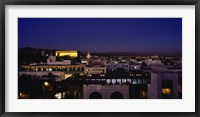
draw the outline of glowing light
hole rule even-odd
[[[106,76],[103,74],[99,75],[102,76]]]
[[[86,76],[90,77],[93,75],[89,74]]]
[[[44,82],[44,86],[49,86],[49,83],[48,82]]]
[[[55,96],[57,99],[61,99],[61,93],[56,93]]]
[[[141,91],[140,93],[142,98],[143,96],[143,98],[146,97],[146,92],[145,91]]]
[[[162,88],[162,93],[166,95],[170,95],[171,94],[171,90],[168,88]]]

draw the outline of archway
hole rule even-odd
[[[123,99],[123,97],[122,93],[118,92],[113,92],[115,93],[112,93],[110,98],[113,99]]]
[[[94,92],[90,94],[89,98],[92,99],[102,99],[102,95],[101,94],[97,92]]]

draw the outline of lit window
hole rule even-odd
[[[92,75],[90,74],[88,74],[87,77],[92,77]]]
[[[162,88],[162,93],[165,95],[170,95],[171,94],[171,90],[168,88]]]
[[[133,79],[132,84],[137,84],[137,83],[136,79]]]
[[[137,74],[137,76],[142,76],[142,74]]]
[[[102,74],[99,76],[103,76],[102,77],[106,75]]]
[[[141,91],[140,94],[142,98],[145,98],[146,96],[147,95],[145,91]]]
[[[126,79],[122,79],[122,83],[126,83]]]
[[[138,79],[138,84],[142,84],[142,80],[140,79]]]

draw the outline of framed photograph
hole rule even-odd
[[[148,116],[152,115],[159,116],[199,116],[199,61],[199,19],[200,4],[199,0],[111,0],[42,0],[38,1],[30,0],[9,0],[7,1],[1,1],[1,17],[0,62],[0,81],[1,85],[0,96],[1,116],[89,116]]]

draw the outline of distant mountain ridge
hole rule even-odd
[[[156,56],[154,55],[161,56],[174,56],[181,57],[182,55],[182,53],[168,53],[162,54],[154,52],[150,53],[141,53],[137,52],[139,53],[133,52],[95,52],[91,51],[91,53],[89,50],[90,53],[94,55],[109,56]],[[43,50],[47,51],[47,53],[51,52],[50,53],[57,51],[55,50],[66,50],[64,49],[52,49],[38,48],[26,47],[24,48],[19,48],[19,52],[20,50],[23,51],[21,50],[25,51],[23,50],[32,51],[37,51],[35,50],[39,51]],[[80,51],[82,55],[83,54],[84,55],[88,53],[89,52],[84,51]]]

